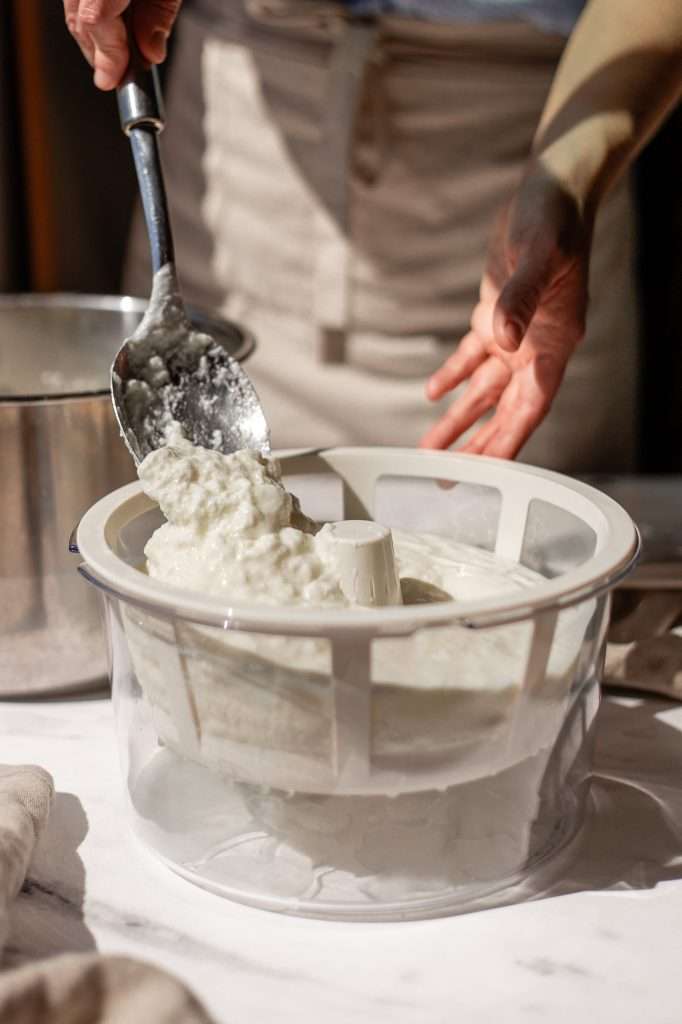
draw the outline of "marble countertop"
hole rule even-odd
[[[185,882],[152,859],[128,833],[108,698],[0,703],[1,761],[40,764],[53,773],[58,793],[50,823],[41,841],[28,880],[15,905],[5,963],[16,964],[65,951],[123,953],[156,963],[184,978],[221,1024],[301,1024],[320,1020],[332,1024],[357,1020],[374,1024],[431,1024],[550,1021],[559,1024],[589,1019],[602,1024],[679,1024],[682,1012],[682,705],[655,698],[609,697],[602,703],[592,811],[579,848],[549,892],[530,902],[431,921],[394,924],[346,924],[296,919],[235,905]]]

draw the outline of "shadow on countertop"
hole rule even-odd
[[[561,875],[539,898],[584,891],[651,889],[661,882],[682,878],[682,728],[665,722],[665,713],[681,707],[679,703],[649,696],[643,698],[630,694],[622,699],[605,696],[600,708],[590,808],[581,839],[572,857],[564,864]]]
[[[78,850],[88,831],[88,820],[80,800],[71,793],[57,792],[45,830],[37,845],[33,861],[25,882],[10,912],[9,939],[1,962],[4,969],[64,953],[96,950],[96,941],[84,921],[85,869]]]

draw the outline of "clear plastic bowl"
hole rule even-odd
[[[143,572],[145,543],[163,517],[137,484],[122,488],[93,506],[77,529],[82,574],[106,596],[114,700],[122,764],[134,829],[143,842],[174,870],[210,890],[258,907],[311,916],[366,920],[423,917],[465,909],[528,878],[575,835],[582,818],[590,780],[590,747],[609,612],[609,591],[634,564],[638,534],[627,513],[602,493],[554,473],[492,459],[414,450],[351,448],[280,455],[287,486],[300,497],[304,511],[319,521],[370,517],[388,526],[444,535],[534,569],[541,581],[498,598],[363,610],[235,606],[153,581]]]

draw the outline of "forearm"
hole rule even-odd
[[[572,196],[583,211],[595,208],[604,192],[621,173],[682,95],[682,0],[591,0],[572,34],[552,84],[535,139],[531,166],[539,164]]]

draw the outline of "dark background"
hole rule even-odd
[[[56,0],[5,0],[0,12],[0,291],[69,291],[119,293],[126,242],[136,191],[128,143],[119,128],[114,96],[102,94],[92,86],[90,72],[64,26],[62,4]],[[682,159],[682,106],[672,115],[641,156],[635,169],[638,216],[638,262],[641,305],[641,421],[639,470],[648,473],[682,472]]]

